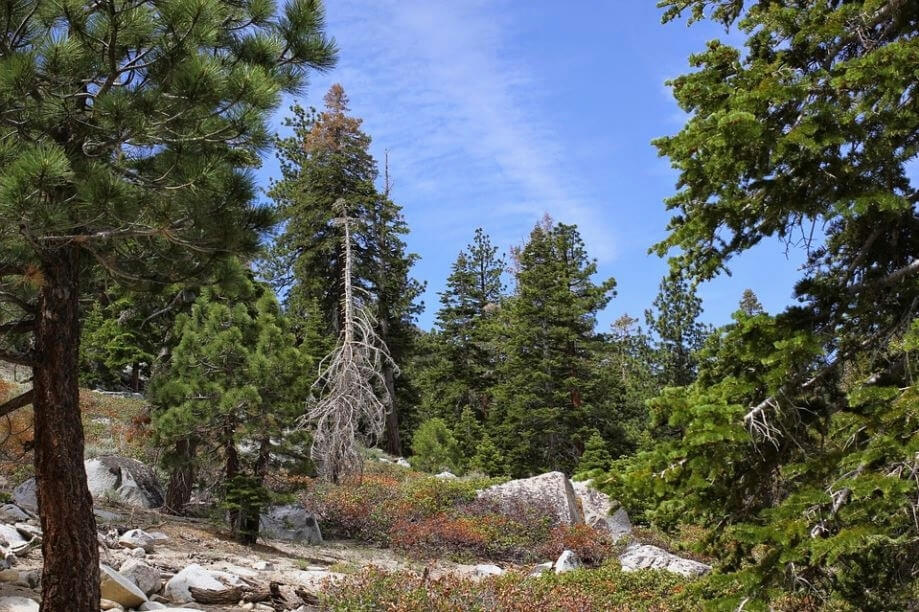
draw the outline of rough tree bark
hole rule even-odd
[[[164,510],[170,513],[178,515],[184,515],[191,497],[194,480],[194,460],[196,455],[198,440],[193,437],[185,437],[176,442],[175,452],[178,463],[171,473],[164,502]]]
[[[42,612],[94,612],[100,609],[99,560],[96,525],[84,465],[84,440],[79,403],[78,370],[79,329],[78,312],[78,289],[79,253],[75,247],[63,247],[46,258],[41,267],[42,281],[39,297],[39,309],[35,335],[34,395],[33,399],[35,440],[34,458],[40,519],[43,532]]]

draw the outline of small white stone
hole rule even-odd
[[[497,565],[489,564],[480,564],[475,566],[475,576],[482,578],[490,576],[498,576],[503,574],[504,570]]]
[[[564,573],[581,567],[581,563],[576,554],[570,550],[564,550],[554,565],[554,570],[556,574]]]

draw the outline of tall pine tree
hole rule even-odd
[[[361,130],[362,120],[349,115],[349,100],[341,85],[334,84],[325,97],[325,109],[321,112],[307,111],[296,105],[285,124],[293,130],[292,136],[277,140],[283,178],[273,184],[269,194],[276,203],[285,223],[274,244],[264,270],[284,299],[297,327],[304,326],[312,306],[318,305],[324,319],[326,335],[333,340],[339,336],[343,317],[343,262],[341,251],[343,229],[335,220],[334,204],[341,199],[345,202],[352,222],[354,263],[351,277],[354,287],[370,296],[380,328],[377,332],[390,349],[395,363],[405,361],[412,347],[412,324],[421,307],[417,300],[425,287],[410,276],[410,268],[418,256],[407,253],[403,237],[408,230],[400,207],[390,199],[388,173],[382,192],[375,185],[378,175],[377,165],[369,150],[371,138]],[[408,401],[396,403],[387,423],[385,442],[388,451],[398,454],[401,450],[397,411],[408,408]],[[405,400],[409,389],[408,381],[395,380],[391,371],[383,374],[393,398]]]
[[[603,431],[610,417],[602,405],[602,393],[594,376],[600,343],[595,331],[595,316],[611,299],[615,281],[608,279],[598,284],[592,281],[597,264],[589,258],[575,226],[545,222],[536,226],[518,256],[517,291],[502,310],[504,356],[499,367],[500,382],[495,390],[496,406],[488,418],[501,434],[496,441],[504,447],[513,474],[518,475],[555,470],[572,471],[593,428]]]
[[[265,122],[284,92],[298,92],[309,67],[329,68],[335,59],[335,46],[324,36],[322,7],[317,0],[293,0],[279,10],[274,3],[172,0],[152,4],[114,0],[91,3],[25,1],[0,4],[0,22],[9,24],[0,38],[0,295],[21,309],[21,318],[1,329],[35,336],[26,352],[15,341],[0,350],[0,358],[34,368],[32,400],[35,410],[35,466],[43,537],[42,611],[97,611],[99,596],[97,536],[83,462],[83,439],[78,400],[79,300],[85,275],[99,269],[132,286],[149,277],[186,278],[204,272],[211,260],[233,251],[251,251],[270,220],[268,212],[252,206],[254,189],[248,169],[258,164],[258,154],[269,143]]]

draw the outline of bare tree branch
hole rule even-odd
[[[27,320],[22,320],[1,324],[0,325],[0,334],[13,333],[24,333],[35,330],[36,321],[32,319]]]
[[[35,360],[31,354],[7,350],[0,348],[0,361],[5,361],[10,363],[32,367],[35,365]]]
[[[362,301],[358,303],[352,281],[353,268],[350,222],[342,199],[335,203],[341,211],[341,219],[345,232],[343,245],[344,257],[344,270],[343,327],[339,344],[321,363],[319,376],[313,386],[313,392],[318,399],[312,402],[304,419],[315,426],[311,454],[322,477],[335,482],[343,475],[359,471],[362,461],[357,442],[359,435],[372,442],[384,432],[387,412],[392,409],[392,401],[382,372],[384,363],[398,371],[385,344],[375,331],[376,321]]]
[[[3,417],[19,409],[31,404],[33,400],[34,391],[31,389],[24,393],[7,401],[0,405],[0,417]]]

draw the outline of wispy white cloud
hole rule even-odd
[[[351,97],[354,114],[364,118],[366,130],[374,137],[377,157],[389,148],[397,199],[403,203],[414,232],[444,239],[461,247],[475,226],[484,225],[503,245],[520,240],[544,211],[563,221],[579,224],[592,254],[608,262],[615,254],[610,221],[604,218],[603,206],[566,156],[563,123],[542,101],[551,84],[550,77],[522,59],[509,0],[338,0],[328,3],[329,30],[341,44],[340,66],[331,74],[315,80],[310,99],[319,100],[321,88],[340,81]]]

